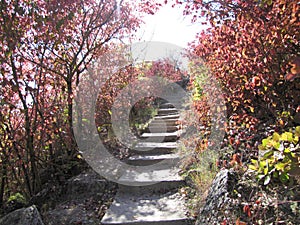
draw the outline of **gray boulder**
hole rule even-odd
[[[200,210],[196,224],[197,225],[218,224],[232,216],[232,209],[233,204],[232,199],[230,195],[236,182],[236,175],[234,171],[225,169],[219,172],[213,182],[210,188],[205,204]]]
[[[16,210],[8,214],[2,218],[0,220],[0,225],[44,225],[39,212],[35,206],[34,205],[27,208],[24,208]]]

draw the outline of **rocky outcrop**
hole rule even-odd
[[[232,216],[232,200],[229,193],[232,193],[234,185],[236,182],[236,177],[235,173],[231,170],[224,169],[219,172],[213,182],[210,188],[206,201],[205,205],[201,208],[196,225],[219,224],[227,219],[225,218]]]
[[[27,208],[24,208],[16,210],[8,214],[2,218],[0,220],[0,225],[44,225],[39,212],[35,206],[34,205]]]
[[[233,169],[224,169],[218,173],[211,186],[204,206],[200,209],[196,225],[205,225],[209,224],[213,225],[226,224],[277,224],[278,220],[282,224],[300,224],[300,206],[299,202],[300,190],[300,183],[291,183],[287,186],[279,183],[273,183],[268,186],[263,186],[259,184],[251,171],[236,171]]]

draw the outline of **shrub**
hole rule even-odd
[[[299,167],[300,159],[300,146],[299,142],[300,132],[300,126],[298,126],[293,130],[280,134],[276,132],[271,136],[267,138],[262,140],[262,143],[259,147],[259,149],[262,153],[259,159],[252,159],[252,164],[248,167],[255,172],[259,181],[262,181],[264,185],[268,185],[272,181],[287,184],[292,181],[293,176],[299,174],[300,166]]]

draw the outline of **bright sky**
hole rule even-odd
[[[199,23],[191,24],[191,17],[184,17],[182,11],[183,10],[178,7],[173,8],[169,5],[167,5],[162,7],[157,13],[153,15],[149,15],[145,17],[146,24],[142,25],[140,33],[141,41],[157,41],[166,42],[178,45],[181,47],[187,47],[188,42],[195,40],[196,34],[204,28]]]

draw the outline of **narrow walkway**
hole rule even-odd
[[[179,117],[179,112],[170,103],[165,103],[160,106],[158,114],[151,122],[146,132],[142,134],[141,138],[145,140],[139,143],[135,149],[136,155],[129,158],[127,164],[139,166],[136,170],[132,172],[121,177],[119,181],[123,182],[132,183],[132,185],[119,185],[119,189],[114,201],[109,209],[106,213],[101,222],[104,225],[144,225],[189,225],[193,224],[193,220],[186,216],[187,209],[184,204],[184,200],[178,192],[178,188],[184,184],[184,180],[178,175],[178,169],[176,165],[179,161],[179,156],[175,151],[177,147],[177,141],[180,135],[181,130],[177,124]],[[137,171],[139,167],[147,166],[154,165],[152,170],[142,173]],[[152,184],[147,186],[144,184]]]

